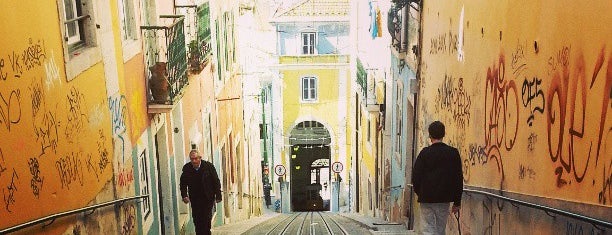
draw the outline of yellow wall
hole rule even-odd
[[[283,110],[283,128],[287,138],[294,127],[300,122],[306,120],[297,120],[300,118],[313,118],[307,120],[315,120],[323,124],[328,130],[330,134],[338,132],[338,129],[333,129],[338,127],[338,116],[329,114],[337,113],[338,107],[339,78],[338,69],[305,69],[297,70],[286,70],[282,72],[284,85],[283,90],[283,99],[284,103]],[[317,102],[311,103],[305,102],[301,103],[301,87],[300,85],[302,76],[313,76],[317,77],[318,86],[317,93],[318,98]],[[334,155],[331,160],[334,161]]]
[[[130,126],[130,140],[134,144],[150,124],[147,111],[147,99],[146,101],[147,94],[145,82],[145,68],[143,54],[138,54],[124,64],[124,69],[125,79],[121,79],[125,84],[125,90],[130,92],[123,92],[126,96],[128,107]]]
[[[54,213],[82,207],[89,203],[113,177],[113,159],[109,116],[104,73],[101,62],[90,68],[68,83],[66,79],[57,5],[55,1],[40,2],[36,1],[7,1],[1,3],[0,28],[0,71],[0,187],[3,191],[0,214],[0,228],[3,228]]]
[[[603,0],[585,2],[567,1],[475,1],[424,1],[422,63],[419,116],[419,150],[427,144],[427,125],[435,120],[442,120],[448,128],[445,141],[459,148],[463,160],[464,180],[468,185],[602,206],[602,210],[610,210],[612,199],[610,188],[612,161],[612,38],[610,2]]]

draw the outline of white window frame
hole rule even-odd
[[[300,93],[301,101],[304,102],[316,102],[318,99],[318,78],[315,76],[303,76],[300,80]],[[307,87],[303,86],[305,85],[305,80],[308,80]],[[314,84],[310,83],[314,80]]]
[[[150,187],[150,173],[148,164],[148,160],[146,156],[146,150],[143,150],[141,154],[140,154],[138,158],[139,172],[139,187],[140,195],[150,195],[151,192]],[[142,215],[145,220],[150,216],[151,212],[152,205],[150,200],[151,196],[144,198],[141,204]]]
[[[316,32],[302,32],[301,34],[300,41],[301,49],[300,47],[301,54],[306,55],[314,55],[316,54],[317,34]],[[305,37],[309,37],[309,40],[305,40]]]
[[[95,14],[94,9],[97,9],[95,5],[95,1],[87,1],[87,4],[82,4],[82,0],[57,0],[58,11],[60,12],[60,28],[62,32],[63,40],[62,39],[67,81],[71,81],[81,73],[102,60],[100,49],[98,46],[96,35],[96,23],[94,18]],[[75,25],[75,35],[69,35],[68,25]],[[80,13],[80,15],[74,15]]]
[[[142,51],[141,44],[139,42],[139,37],[137,27],[137,25],[140,25],[139,18],[141,17],[137,17],[136,12],[141,12],[140,4],[140,0],[117,0],[118,4],[119,15],[121,27],[121,34],[123,50],[123,58],[124,62],[126,62]]]

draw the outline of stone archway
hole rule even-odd
[[[314,211],[329,210],[329,204],[331,192],[330,175],[329,164],[330,166],[331,154],[330,148],[331,138],[329,132],[323,124],[315,121],[304,121],[295,126],[291,132],[289,142],[291,149],[289,175],[290,173],[291,204],[293,211]]]

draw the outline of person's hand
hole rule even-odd
[[[452,213],[455,214],[456,217],[460,211],[461,207],[459,206],[457,206],[453,205],[452,208]]]
[[[183,199],[182,199],[185,204],[186,202],[186,204],[190,202],[189,197],[183,197]]]
[[[219,199],[215,199],[216,204],[217,203],[219,203],[223,200]]]

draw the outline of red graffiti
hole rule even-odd
[[[124,168],[119,166],[121,165],[118,165],[119,172],[117,176],[117,185],[121,187],[124,187],[132,184],[134,180],[133,168]]]
[[[592,156],[595,156],[595,165],[598,162],[603,132],[607,114],[607,107],[610,101],[610,97],[604,94],[612,89],[612,61],[608,61],[608,69],[605,80],[604,93],[601,108],[599,134],[595,141],[597,150],[593,153],[593,139],[589,139],[585,132],[592,129],[585,129],[587,104],[597,104],[591,100],[587,100],[592,90],[602,88],[593,86],[603,65],[605,48],[602,48],[596,61],[590,85],[587,84],[587,79],[584,56],[580,53],[576,58],[576,64],[571,72],[569,67],[564,67],[561,73],[558,71],[554,73],[548,93],[547,105],[547,132],[549,152],[552,161],[561,165],[554,170],[557,177],[557,186],[562,187],[568,183],[567,179],[563,178],[563,173],[572,174],[578,183],[582,182],[587,171]],[[567,152],[562,151],[564,141],[569,141]],[[588,149],[588,155],[580,154],[575,153],[585,153]]]
[[[505,80],[505,59],[502,53],[499,58],[498,64],[488,68],[487,73],[485,100],[485,137],[486,153],[489,159],[495,160],[497,163],[498,171],[501,172],[503,181],[504,175],[503,162],[501,156],[501,150],[505,149],[507,151],[511,150],[516,142],[519,120],[519,101],[516,84],[514,80]]]

